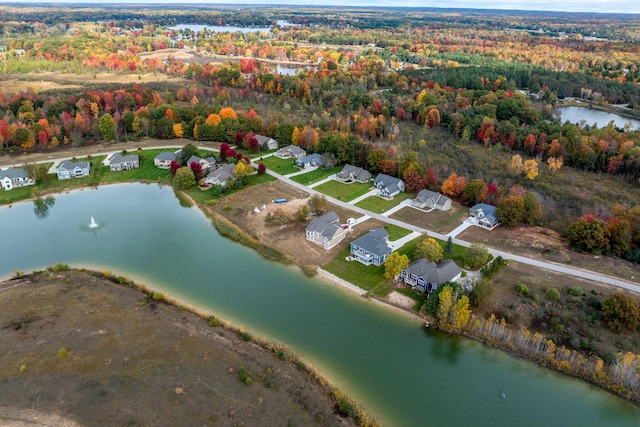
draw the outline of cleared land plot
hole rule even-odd
[[[373,196],[369,197],[355,204],[357,206],[378,214],[381,214],[398,205],[403,201],[413,197],[413,194],[409,192],[404,192],[397,195],[392,199],[390,200],[382,198],[383,197]]]
[[[345,184],[338,181],[330,181],[314,188],[314,189],[322,193],[333,197],[344,202],[348,202],[367,193],[371,188],[371,183],[357,183]]]
[[[273,156],[269,157],[263,158],[260,162],[264,163],[267,168],[268,169],[279,174],[285,175],[299,171],[299,169],[294,166],[294,159],[283,159]]]
[[[435,210],[428,212],[410,207],[404,208],[390,215],[390,218],[396,219],[407,223],[440,233],[445,234],[453,230],[463,222],[468,216],[468,208],[458,203],[452,203],[452,208],[448,211]]]
[[[294,181],[300,183],[304,185],[308,185],[322,180],[340,171],[342,169],[339,167],[333,167],[326,169],[317,169],[304,174],[298,175],[290,178]]]

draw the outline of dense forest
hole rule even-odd
[[[640,115],[640,62],[638,17],[583,14],[506,13],[497,17],[485,12],[451,13],[420,8],[408,17],[405,10],[355,8],[338,11],[321,8],[293,9],[208,7],[170,10],[111,8],[25,8],[1,6],[0,75],[5,80],[32,72],[87,75],[86,89],[6,90],[0,93],[0,140],[4,153],[148,138],[185,138],[243,145],[254,133],[275,137],[283,147],[292,143],[330,156],[336,164],[349,163],[404,178],[412,192],[431,187],[469,204],[481,201],[497,205],[504,224],[541,224],[563,233],[576,248],[597,253],[609,253],[640,262],[640,133],[611,124],[594,128],[557,120],[556,104],[568,99],[581,105],[607,109],[620,104],[629,118]],[[127,76],[162,75],[173,79],[162,83],[102,85],[96,75],[105,72]],[[616,182],[610,195],[572,190],[576,172],[584,180]],[[178,30],[175,24],[200,24],[247,27],[247,31]],[[300,67],[295,76],[276,73],[276,63]],[[270,30],[250,31],[255,27],[266,27]]]

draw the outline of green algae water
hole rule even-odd
[[[386,426],[640,426],[640,408],[581,381],[546,370],[469,340],[425,330],[411,317],[371,302],[319,279],[309,279],[295,269],[266,261],[253,251],[219,236],[207,218],[196,208],[181,207],[171,188],[141,184],[122,184],[59,194],[47,211],[34,213],[34,203],[28,202],[0,208],[0,231],[3,247],[0,257],[0,277],[7,277],[19,270],[26,272],[63,262],[75,267],[87,267],[128,276],[152,288],[243,327],[254,334],[285,343],[329,378],[331,382],[351,395]],[[92,215],[98,225],[94,228],[89,227]]]

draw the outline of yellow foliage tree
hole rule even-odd
[[[444,253],[442,246],[433,238],[429,237],[420,244],[418,248],[418,255],[432,262],[436,262],[440,261],[443,257]]]
[[[206,125],[211,126],[217,126],[222,120],[222,116],[214,113],[208,116],[205,122]]]
[[[385,269],[384,277],[388,279],[392,279],[399,275],[402,270],[408,266],[409,262],[407,255],[401,255],[397,252],[392,252],[386,259],[384,263]]]
[[[525,175],[527,179],[534,180],[539,174],[537,161],[533,159],[529,159],[524,162],[523,166]]]
[[[471,310],[469,307],[469,299],[467,295],[463,295],[455,304],[452,311],[451,316],[450,322],[451,322],[452,331],[457,332],[466,326],[471,316]]]
[[[298,127],[294,127],[291,138],[292,144],[297,145],[299,145],[300,133]]]
[[[226,107],[221,109],[219,114],[222,119],[237,119],[237,115],[234,109],[229,107]]]
[[[449,317],[455,303],[453,289],[451,286],[444,286],[442,290],[438,294],[439,301],[438,306],[437,317],[439,326],[445,330],[449,331]]]
[[[236,178],[240,178],[252,173],[253,169],[251,165],[247,163],[244,159],[241,159],[236,165],[234,168],[233,173]]]
[[[520,155],[517,154],[512,156],[511,161],[510,161],[508,166],[508,170],[514,174],[518,175],[521,174],[524,169],[522,158]]]
[[[176,123],[178,124],[173,124],[173,129],[174,135],[178,138],[182,138],[184,134],[182,123]]]
[[[555,158],[557,157],[549,157],[547,161],[549,171],[555,171],[560,169],[563,165],[563,158],[561,157]]]

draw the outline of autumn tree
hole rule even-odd
[[[522,197],[514,196],[508,196],[502,200],[496,209],[496,214],[501,224],[502,224],[508,227],[514,227],[523,220],[524,214],[524,200]]]
[[[472,206],[482,201],[486,194],[487,188],[487,184],[483,180],[479,179],[474,179],[466,185],[461,195],[462,199],[467,205]]]
[[[529,159],[523,162],[523,170],[526,178],[531,180],[535,180],[535,179],[539,174],[537,161],[533,159]]]
[[[182,190],[186,190],[194,186],[196,182],[195,175],[190,167],[180,167],[176,172],[173,181],[173,185],[177,188]]]
[[[441,188],[441,192],[446,195],[456,198],[461,194],[464,189],[466,185],[466,177],[462,176],[458,176],[457,174],[453,173],[444,181]]]
[[[182,164],[186,164],[186,163],[192,156],[196,156],[199,154],[198,149],[196,146],[190,143],[187,143],[186,145],[182,147],[181,151],[180,162]]]
[[[508,165],[508,169],[511,173],[515,175],[519,175],[523,172],[524,168],[522,158],[520,155],[516,154],[514,155],[513,155]]]
[[[472,269],[477,269],[481,267],[486,264],[489,259],[489,254],[488,249],[483,245],[477,244],[473,244],[467,248],[465,252],[464,259],[465,267]]]
[[[193,171],[196,180],[200,180],[203,177],[204,173],[201,163],[197,162],[198,161],[194,161],[189,164],[190,169]]]
[[[266,171],[267,169],[265,164],[261,162],[258,165],[257,173],[261,175],[266,173]]]
[[[384,260],[385,270],[384,277],[388,279],[392,279],[399,275],[402,270],[408,266],[409,262],[407,255],[401,255],[397,252],[393,252]]]
[[[531,226],[539,224],[542,218],[543,212],[542,206],[539,200],[536,195],[532,192],[528,192],[525,196],[523,201],[524,205],[524,211],[522,221],[526,224]]]
[[[433,238],[429,237],[421,242],[417,249],[417,255],[421,258],[425,258],[429,261],[434,262],[439,262],[443,257],[444,253],[443,249],[439,243]]]
[[[636,331],[640,322],[640,308],[635,298],[620,292],[609,296],[602,302],[602,315],[606,326],[613,331],[617,333],[625,331]]]
[[[571,224],[568,229],[568,240],[571,245],[579,250],[595,253],[601,253],[606,252],[609,248],[609,242],[610,234],[606,223],[602,220],[591,215],[585,215],[575,222]]]
[[[563,165],[563,158],[561,157],[549,157],[547,160],[548,170],[553,172],[559,170]]]
[[[229,107],[225,107],[220,110],[219,115],[222,119],[237,119],[237,114],[233,108]]]
[[[403,180],[405,184],[407,190],[417,194],[420,191],[425,188],[425,183],[424,179],[417,171],[412,168],[406,170],[403,176]]]
[[[315,194],[309,199],[308,203],[311,213],[315,215],[321,215],[326,211],[327,207],[327,201],[325,195]]]
[[[237,162],[236,166],[234,168],[233,173],[236,178],[241,178],[252,173],[253,172],[253,168],[251,166],[245,159],[241,159],[241,160]]]
[[[100,118],[99,123],[99,129],[103,139],[107,142],[111,142],[115,140],[116,134],[116,129],[115,122],[112,115],[107,113]]]
[[[438,324],[443,330],[452,333],[457,333],[467,324],[471,316],[471,311],[469,307],[469,300],[466,294],[457,299],[457,293],[452,286],[446,284],[439,293],[439,302],[437,314]]]
[[[182,165],[178,162],[174,160],[170,162],[170,173],[175,176],[175,175],[177,171],[181,166]]]

